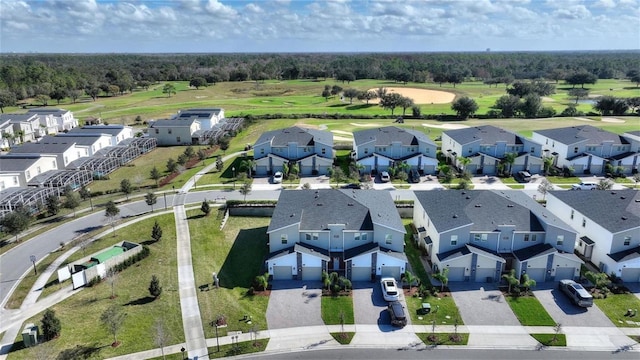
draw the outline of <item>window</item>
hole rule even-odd
[[[591,151],[592,152],[596,151],[596,147],[594,146],[589,146],[585,149],[587,149],[587,151]]]
[[[582,221],[582,227],[585,227],[586,225],[586,218],[583,218]]]
[[[530,235],[528,234],[524,234],[524,241],[527,242],[529,241]]]
[[[14,183],[13,181],[14,185],[18,185],[18,177],[15,177],[14,175]]]
[[[456,246],[457,244],[458,239],[458,235],[451,235],[451,246]]]
[[[545,144],[548,145],[548,139],[546,139]]]
[[[303,150],[304,153],[307,153],[308,152],[308,148],[306,147],[304,147]]]
[[[558,235],[557,238],[557,246],[562,246],[563,244],[564,239],[564,235]]]
[[[364,154],[368,154],[368,148],[365,148],[364,150]]]
[[[574,211],[572,208],[570,215],[570,219],[573,219],[574,217]]]
[[[319,234],[317,233],[306,233],[306,240],[309,241],[314,240],[314,241],[319,239]]]
[[[354,239],[355,241],[359,241],[360,239],[360,233],[355,233],[354,235]]]
[[[573,149],[574,154],[578,153],[578,147],[574,147],[574,151]]]
[[[168,134],[172,134],[172,130],[170,127],[168,130]]]
[[[470,147],[468,150],[468,154],[471,154],[472,153],[472,149]]]
[[[155,130],[155,134],[159,134],[159,129],[156,128]]]
[[[311,239],[311,235],[310,233],[306,233],[305,235],[305,239],[308,241],[312,240]]]
[[[424,152],[425,154],[429,154],[430,153],[430,149],[429,148],[425,148]]]
[[[532,242],[536,242],[537,240],[537,236],[536,234],[532,234],[531,236],[531,240]]]
[[[392,241],[393,239],[391,234],[386,234],[385,237],[385,243],[388,244],[392,244]]]
[[[281,243],[283,244],[287,244],[288,240],[288,235],[286,234],[282,234],[281,237]]]
[[[624,238],[624,242],[623,245],[625,246],[629,246],[631,241],[631,237],[629,236],[625,236]]]
[[[323,147],[321,152],[323,156],[324,155],[326,154],[326,149],[324,148]]]
[[[26,171],[26,179],[30,179],[30,171]]]
[[[361,240],[363,241],[367,241],[367,233],[361,233]]]
[[[474,240],[475,242],[479,242],[481,239],[481,234],[474,234]]]
[[[263,155],[265,150],[263,149],[265,148],[261,148],[260,150],[260,154]]]
[[[182,142],[181,141],[181,137],[177,136],[179,137],[176,137],[177,144],[178,143]]]
[[[530,149],[530,153],[535,154],[535,147],[531,147]]]
[[[5,184],[3,180],[1,183],[0,181],[0,190],[4,190],[5,188]]]
[[[41,168],[39,165],[37,168],[37,173],[40,174],[42,173]]]

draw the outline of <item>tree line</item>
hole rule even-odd
[[[554,81],[565,80],[568,84],[583,85],[604,78],[627,78],[640,85],[640,57],[635,51],[617,52],[533,52],[511,53],[383,53],[361,54],[113,54],[74,55],[70,54],[7,54],[0,56],[0,108],[14,105],[21,100],[34,98],[43,105],[68,98],[74,102],[86,94],[95,100],[100,95],[113,96],[129,92],[136,88],[148,89],[152,84],[162,81],[187,81],[196,88],[225,81],[319,79],[332,78],[344,83],[362,79],[388,80],[400,83],[432,81],[439,84],[448,83],[455,85],[467,79],[481,80],[490,85],[509,84],[518,80],[541,78]],[[171,97],[172,89],[162,89]]]

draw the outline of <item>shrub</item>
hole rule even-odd
[[[59,336],[61,331],[61,324],[59,319],[55,316],[55,312],[51,309],[47,309],[44,313],[43,317],[41,321],[42,325],[42,329],[45,340],[50,340],[55,338]]]

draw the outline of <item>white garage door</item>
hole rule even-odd
[[[267,173],[267,166],[256,166],[256,174],[261,175],[266,175]]]
[[[274,266],[273,271],[273,280],[291,280],[292,278],[292,267],[290,266]]]
[[[640,268],[623,268],[622,270],[621,279],[625,282],[640,282]]]
[[[320,267],[303,267],[302,270],[302,280],[321,280],[322,276],[322,268]]]
[[[313,170],[313,167],[311,166],[302,166],[300,170],[302,175],[311,175]]]
[[[476,277],[475,281],[478,282],[492,282],[494,281],[495,269],[491,268],[478,268],[476,272]],[[490,278],[490,281],[487,281],[487,278]]]
[[[371,279],[371,267],[352,267],[351,276],[351,281],[370,281]]]
[[[401,276],[401,268],[398,266],[383,266],[381,269],[381,276],[384,277],[392,277],[399,281]]]
[[[573,280],[574,278],[574,274],[575,268],[569,267],[557,267],[555,273],[555,280],[558,281],[564,279],[569,279]]]
[[[465,268],[463,267],[450,267],[449,269],[448,278],[449,282],[465,281],[464,280],[464,276]]]
[[[529,276],[529,278],[534,280],[538,283],[544,282],[545,280],[545,272],[546,274],[545,268],[529,268],[528,270],[527,268],[527,273]]]

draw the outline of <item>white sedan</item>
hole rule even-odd
[[[592,182],[582,182],[578,184],[573,184],[571,189],[574,190],[593,190],[597,189],[597,184]]]
[[[381,286],[384,300],[389,302],[394,301],[399,301],[399,291],[395,279],[389,277],[387,278],[381,278]]]
[[[283,173],[279,171],[275,173],[273,177],[273,183],[282,183],[283,177]]]

